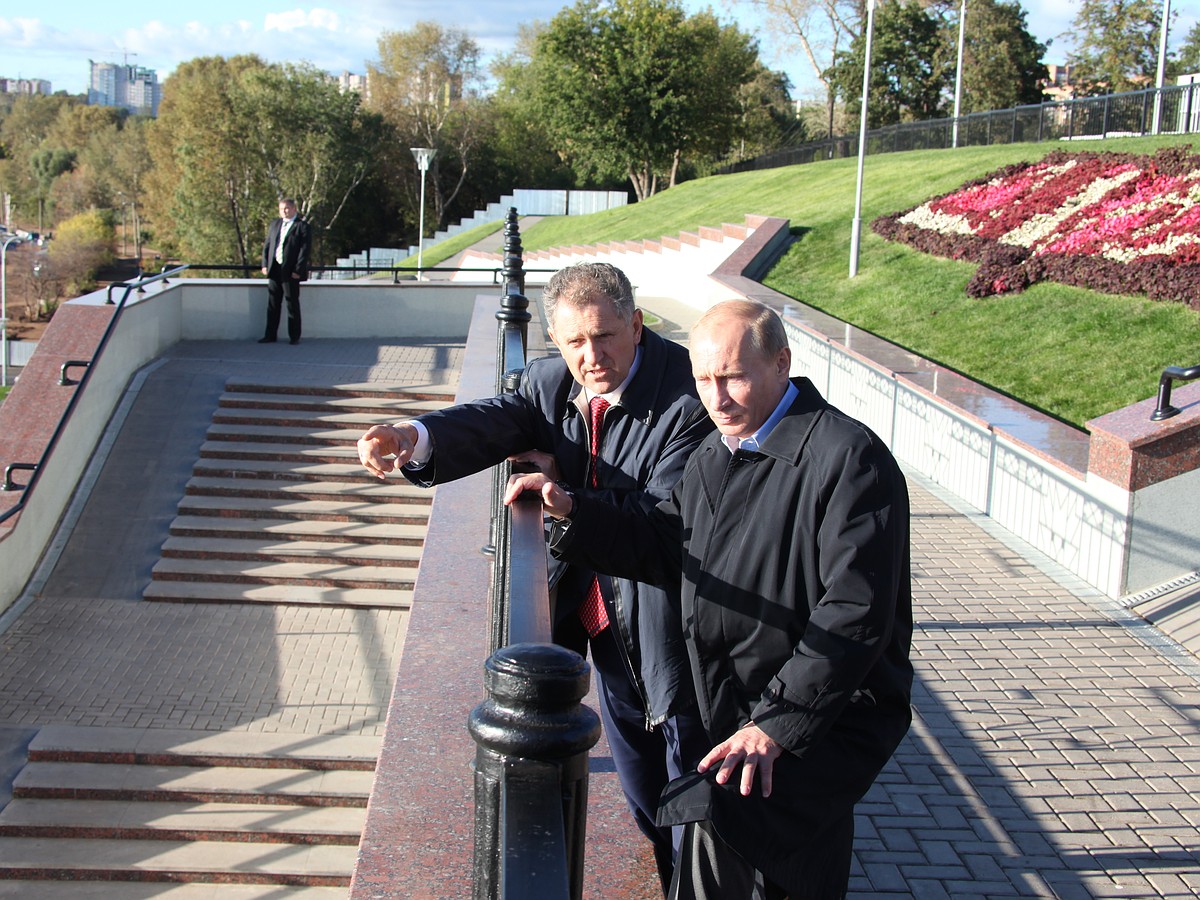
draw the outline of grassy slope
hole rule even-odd
[[[1161,370],[1167,365],[1192,366],[1200,362],[1200,314],[1180,306],[1045,283],[1020,294],[974,301],[963,292],[975,266],[930,257],[875,236],[868,225],[875,216],[910,207],[1010,163],[1038,159],[1055,149],[1152,152],[1156,147],[1190,143],[1187,138],[1165,137],[925,151],[869,157],[865,161],[859,274],[848,278],[850,233],[854,207],[856,160],[849,159],[703,179],[683,184],[642,203],[587,216],[546,219],[521,232],[524,249],[657,237],[728,222],[741,223],[746,213],[787,217],[800,238],[766,279],[772,288],[871,331],[1077,425],[1099,415],[1154,395]]]

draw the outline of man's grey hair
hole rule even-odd
[[[690,331],[691,335],[714,326],[721,320],[731,318],[739,319],[746,324],[750,347],[764,358],[770,359],[776,357],[780,351],[789,346],[788,338],[781,318],[772,308],[758,301],[746,300],[731,300],[718,303],[711,307],[695,322]]]
[[[595,301],[602,297],[611,301],[614,311],[627,324],[631,322],[636,309],[633,288],[628,278],[622,270],[610,264],[593,262],[573,265],[559,270],[548,281],[543,292],[543,303],[547,322],[553,324],[559,303],[575,308]]]

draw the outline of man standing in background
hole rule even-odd
[[[293,198],[284,198],[279,201],[279,216],[268,228],[262,256],[262,273],[268,277],[268,304],[265,333],[258,343],[271,343],[276,341],[283,299],[287,301],[289,344],[298,344],[301,336],[300,282],[307,279],[311,249],[311,234],[309,226],[297,214],[297,205]]]

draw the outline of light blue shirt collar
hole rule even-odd
[[[792,404],[798,396],[798,389],[789,381],[786,389],[780,401],[773,412],[759,429],[750,436],[743,438],[728,436],[723,437],[722,441],[732,453],[739,449],[750,451],[758,451],[761,445],[786,414]]]

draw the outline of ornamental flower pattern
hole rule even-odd
[[[1200,159],[1186,147],[1162,149],[1152,156],[1112,153],[1051,153],[1039,162],[1012,165],[906,211],[879,218],[871,224],[876,233],[937,255],[980,263],[966,291],[977,297],[1022,290],[1036,281],[1049,280],[1110,292],[1144,294],[1153,298],[1180,301],[1200,310]]]

